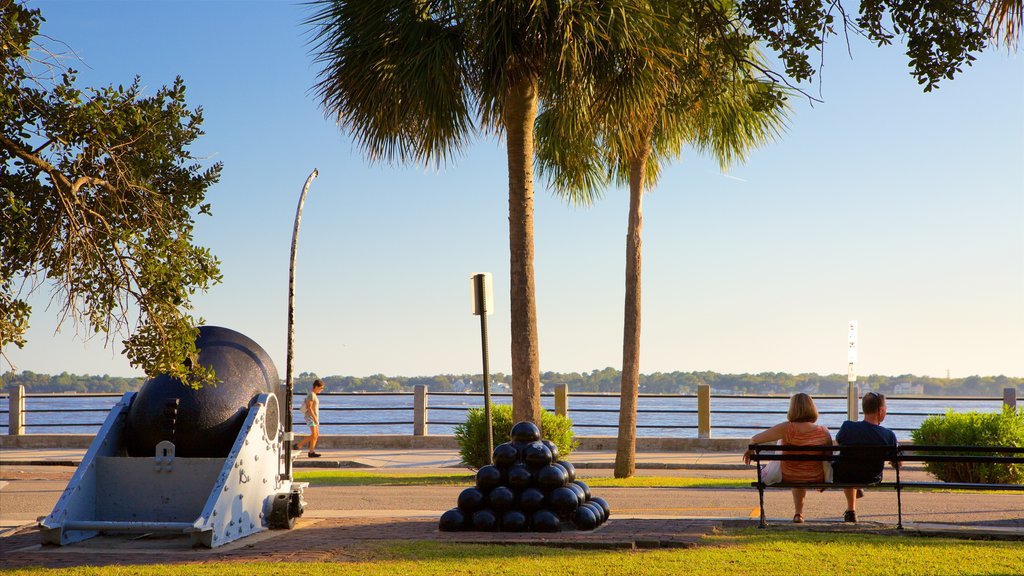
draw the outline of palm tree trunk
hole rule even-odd
[[[533,132],[537,111],[537,79],[531,77],[511,86],[505,102],[503,120],[507,141],[509,192],[510,277],[511,317],[512,404],[514,422],[531,421],[540,427],[540,390],[539,359],[534,278],[533,209]]]
[[[635,473],[637,399],[638,401],[641,322],[642,199],[646,164],[651,150],[648,146],[640,156],[630,159],[630,203],[627,235],[623,346],[623,362],[621,374],[620,403],[617,446],[614,473],[615,478],[629,478]]]

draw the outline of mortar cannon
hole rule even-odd
[[[302,493],[306,484],[293,482],[285,465],[285,439],[276,392],[280,385],[277,371],[269,356],[258,344],[240,333],[221,327],[201,326],[197,340],[200,365],[213,368],[218,382],[195,389],[169,376],[160,375],[147,381],[138,393],[126,393],[106,419],[53,511],[41,522],[43,542],[64,545],[90,538],[100,533],[151,532],[189,535],[193,545],[216,547],[268,528],[291,528],[304,509]]]

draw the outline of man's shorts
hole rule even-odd
[[[310,428],[314,428],[318,426],[316,422],[314,420],[311,415],[307,414],[304,414],[304,418],[306,423]]]

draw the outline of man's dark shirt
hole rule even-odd
[[[864,421],[845,421],[836,436],[836,444],[843,446],[897,446],[897,441],[895,434],[887,428]],[[872,459],[856,458],[853,454],[840,455],[833,464],[833,481],[839,483],[876,483],[881,481],[884,464],[884,459]]]

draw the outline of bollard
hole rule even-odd
[[[555,386],[555,414],[563,417],[567,416],[568,410],[568,384],[560,384]]]
[[[1003,400],[1004,407],[1007,407],[1011,410],[1015,410],[1017,404],[1016,399],[1016,388],[1009,387],[1005,388],[1004,387]]]
[[[428,419],[427,408],[428,402],[426,385],[416,385],[414,388],[414,436],[424,436],[428,435]]]
[[[706,439],[711,437],[710,402],[710,384],[698,384],[698,438]]]
[[[860,394],[857,386],[851,383],[848,389],[848,410],[847,419],[854,422],[858,421],[860,412],[859,407]]]
[[[8,403],[9,407],[9,421],[8,434],[13,435],[24,435],[25,388],[21,385],[9,387]]]

